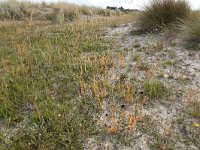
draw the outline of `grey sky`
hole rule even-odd
[[[116,7],[123,6],[125,8],[134,8],[141,9],[144,4],[146,4],[151,0],[29,0],[31,1],[42,2],[40,1],[53,2],[63,1],[66,2],[71,2],[79,4],[84,4],[88,5],[104,7],[109,6],[118,6]],[[195,9],[200,9],[200,0],[188,0],[188,1],[194,10]],[[24,1],[26,0],[21,0]],[[3,0],[0,0],[1,1]]]
[[[136,8],[141,9],[146,3],[147,5],[150,0],[67,0],[69,1],[77,3],[93,5],[98,6],[105,7],[109,5],[112,6],[122,6],[126,8]],[[188,1],[194,10],[195,9],[200,9],[200,0],[188,0]],[[57,0],[53,0],[55,1]]]

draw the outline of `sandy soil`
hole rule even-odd
[[[110,83],[115,82],[116,78],[121,74],[127,74],[129,79],[136,77],[136,81],[145,80],[147,70],[137,69],[137,62],[133,59],[136,55],[140,57],[140,59],[152,69],[154,78],[161,82],[172,91],[169,97],[156,100],[152,102],[149,102],[139,109],[140,113],[147,118],[149,118],[142,127],[147,126],[147,128],[140,130],[137,129],[129,133],[122,131],[117,134],[109,134],[99,135],[92,138],[88,139],[85,145],[85,149],[106,150],[104,149],[113,150],[137,150],[160,149],[168,149],[166,145],[170,145],[171,148],[179,150],[195,150],[200,149],[200,128],[197,129],[193,126],[196,120],[188,115],[186,111],[188,103],[192,100],[200,100],[200,51],[187,50],[183,45],[181,38],[177,35],[173,35],[169,36],[165,33],[156,34],[134,35],[130,34],[135,28],[133,23],[125,24],[115,27],[106,27],[106,37],[116,39],[118,45],[114,48],[122,52],[125,57],[126,67],[122,68],[120,67],[110,70]],[[110,120],[104,115],[109,113],[110,102],[106,101],[103,108],[105,110],[102,114],[101,118],[105,120],[108,125]],[[120,106],[123,105],[126,112],[130,113],[135,109],[135,104],[130,105],[122,104],[120,101],[115,103]],[[150,146],[156,144],[162,145],[158,148]],[[159,134],[160,139],[156,138]],[[165,144],[165,142],[169,142],[170,144]],[[118,63],[119,59],[115,61]],[[157,133],[153,134],[155,130]]]

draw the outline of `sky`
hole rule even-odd
[[[118,6],[116,7],[124,6],[122,7],[127,8],[140,9],[145,6],[143,5],[149,4],[147,3],[151,0],[67,0],[73,2],[80,4],[84,4],[82,3],[96,6],[104,7],[109,6]],[[195,9],[200,9],[200,0],[188,0],[188,1],[194,10]],[[55,1],[57,0],[53,0]]]
[[[114,6],[119,7],[121,6],[125,8],[138,9],[142,9],[145,4],[149,4],[147,3],[151,0],[28,0],[29,1],[42,2],[40,1],[51,2],[56,2],[60,1],[69,2],[80,4],[84,4],[87,5],[103,7],[105,8],[107,6]],[[200,0],[188,0],[188,1],[194,10],[195,9],[200,9]],[[22,1],[26,1],[27,0],[22,0]],[[4,1],[2,0],[0,0],[0,1]]]

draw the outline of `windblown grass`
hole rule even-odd
[[[148,31],[161,30],[162,28],[171,24],[174,23],[180,19],[182,19],[187,18],[190,12],[190,7],[188,3],[184,0],[151,0],[150,4],[147,6],[145,8],[144,12],[142,12],[138,20],[139,22],[139,26],[140,26],[142,30]]]
[[[200,13],[198,12],[194,12],[189,19],[183,20],[181,25],[181,29],[182,35],[184,39],[186,42],[187,47],[190,48],[199,49],[200,47]]]
[[[19,3],[19,2],[12,0],[10,0],[6,2],[0,2],[0,18],[1,20],[10,19],[17,20],[21,20],[25,18],[30,16],[31,12],[31,9],[29,8],[34,8],[37,6],[35,5],[34,5],[28,2],[23,2]]]
[[[100,8],[91,7],[87,6],[80,6],[75,4],[67,3],[62,2],[49,4],[45,3],[39,4],[28,2],[20,2],[13,0],[9,0],[4,2],[0,2],[0,20],[25,20],[29,19],[36,20],[49,20],[54,22],[73,21],[79,19],[81,15],[85,15],[89,16],[93,15],[108,16],[114,15],[119,13],[117,12]]]

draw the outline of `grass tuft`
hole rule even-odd
[[[191,102],[190,102],[188,106],[188,114],[189,114],[193,117],[197,119],[200,119],[200,102],[196,100],[195,100]]]
[[[180,19],[187,18],[190,12],[190,7],[188,3],[184,0],[151,0],[150,5],[146,6],[144,12],[138,17],[139,24],[142,30],[147,31],[154,31],[161,30],[162,28],[174,23]]]
[[[144,86],[144,91],[145,95],[149,96],[151,98],[161,98],[167,96],[167,95],[169,92],[168,88],[161,82],[157,81],[147,81]]]
[[[199,49],[200,47],[200,16],[198,12],[197,12],[193,14],[192,14],[190,18],[186,20],[183,20],[182,22],[181,29],[183,37],[186,42],[188,48],[190,48]]]
[[[7,19],[22,20],[26,17],[30,16],[31,12],[30,7],[34,8],[36,6],[28,2],[22,2],[20,3],[14,0],[10,0],[6,2],[0,2],[0,19],[3,20]]]

